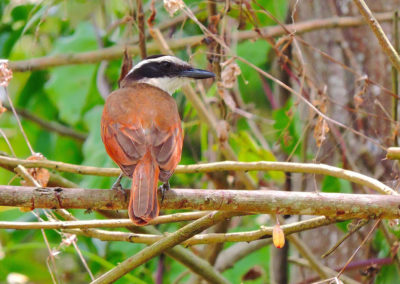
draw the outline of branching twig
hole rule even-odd
[[[86,228],[117,228],[121,227],[134,226],[130,219],[114,219],[110,220],[96,220],[74,221],[53,221],[33,223],[34,222],[14,222],[0,221],[0,229],[19,229],[17,230],[26,229],[63,229]],[[191,221],[202,217],[209,213],[205,212],[188,212],[184,213],[178,213],[167,215],[157,217],[149,222],[149,225],[154,225],[175,222]]]
[[[105,48],[99,50],[79,53],[67,54],[61,54],[52,56],[9,62],[10,68],[15,72],[21,72],[42,69],[57,66],[73,64],[80,64],[93,63],[105,60],[118,60],[123,54],[124,46],[113,46],[115,47]],[[341,27],[360,26],[366,24],[361,17],[335,17],[334,18],[313,20],[301,23],[297,23],[292,25],[286,25],[286,28],[299,34],[315,30]],[[190,37],[168,41],[169,47],[173,49],[183,48],[189,46],[200,43],[203,39],[203,35],[198,35]],[[273,37],[285,35],[286,31],[279,26],[275,26],[262,29],[263,36],[268,37]],[[258,33],[254,31],[238,31],[238,40],[253,39],[259,37]],[[392,21],[392,13],[376,14],[376,18],[382,21]],[[147,52],[152,53],[160,50],[156,43],[149,43],[147,46]],[[139,48],[136,44],[128,47],[128,51],[131,55],[135,55],[139,54]]]
[[[183,245],[188,246],[203,244],[213,244],[229,242],[252,242],[264,238],[272,236],[273,227],[262,227],[258,230],[246,232],[228,233],[218,233],[198,234],[187,240],[182,243]],[[65,232],[73,234],[77,234],[97,238],[103,241],[122,241],[127,242],[151,244],[165,237],[161,235],[118,232],[113,231],[97,230],[88,232],[84,230],[66,229]],[[320,227],[334,223],[336,220],[323,217],[317,217],[308,220],[285,225],[281,227],[284,231],[286,236],[296,233]]]
[[[352,0],[358,8],[360,12],[371,29],[374,33],[378,40],[381,47],[384,52],[388,57],[393,66],[400,72],[400,57],[386,36],[382,28],[376,19],[367,5],[364,0]]]
[[[398,194],[393,189],[375,179],[353,171],[347,170],[332,166],[323,164],[303,163],[279,162],[266,162],[268,161],[251,162],[223,161],[225,162],[220,162],[190,165],[179,165],[174,173],[195,173],[221,171],[279,171],[303,173],[318,174],[333,176],[347,180],[351,182],[365,186],[385,194]],[[15,167],[20,164],[28,168],[43,168],[54,169],[60,171],[82,174],[104,176],[119,176],[121,169],[113,168],[101,168],[71,164],[46,160],[26,160],[2,156],[0,154],[0,165],[11,167]],[[390,153],[395,152],[393,148],[389,148]]]
[[[109,283],[118,279],[130,271],[166,250],[179,244],[191,237],[199,233],[205,229],[217,223],[235,215],[233,212],[212,212],[207,215],[189,224],[168,236],[163,238],[152,245],[144,249],[139,253],[127,259],[114,268],[93,281],[92,284]]]
[[[195,273],[211,283],[225,283],[224,277],[206,261],[190,251],[180,246],[176,246],[169,249],[164,252],[166,255],[181,263]],[[136,227],[127,227],[131,232],[151,234],[162,235],[154,226]],[[100,213],[109,218],[121,217],[122,214],[110,211],[103,211]]]

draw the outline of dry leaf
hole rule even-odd
[[[47,169],[43,168],[29,168],[27,170],[32,177],[43,187],[47,186],[48,182],[50,178],[50,173]],[[45,159],[42,154],[37,153],[36,154],[27,158],[27,160],[41,160]],[[33,186],[33,184],[28,184],[28,182],[24,181],[20,183],[22,183],[25,185]]]
[[[224,142],[228,140],[229,132],[229,124],[224,120],[219,120],[217,124],[217,134],[220,142]]]
[[[326,139],[326,135],[329,131],[329,127],[325,119],[324,119],[320,116],[319,115],[317,123],[314,129],[314,135],[313,135],[316,141],[317,146],[320,147],[322,144]]]
[[[276,248],[281,248],[284,246],[285,242],[285,237],[284,232],[281,228],[279,224],[276,224],[273,229],[272,238],[273,236],[273,243]]]
[[[61,245],[64,247],[67,246],[70,246],[72,243],[77,241],[77,239],[76,235],[72,234],[64,234],[64,239],[63,237]]]
[[[0,103],[0,115],[6,111],[8,110],[3,106],[1,100]]]
[[[218,93],[222,99],[223,99],[225,104],[229,107],[230,110],[235,111],[236,109],[236,104],[234,100],[228,90],[227,90],[223,88],[218,88]],[[219,87],[222,85],[218,85]]]
[[[237,78],[241,73],[240,67],[234,62],[233,63],[233,58],[232,58],[227,61],[223,63],[220,64],[223,68],[221,75],[222,83],[223,87],[228,88],[233,88],[236,82]]]
[[[243,274],[242,281],[254,280],[260,278],[263,274],[263,268],[257,265],[248,270],[244,276]]]
[[[0,86],[3,87],[7,87],[9,83],[9,82],[12,78],[12,73],[11,69],[9,69],[7,60],[1,59],[0,62]]]
[[[164,0],[164,6],[167,11],[170,15],[171,17],[173,16],[175,12],[184,8],[184,4],[183,0]]]

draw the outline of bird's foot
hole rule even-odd
[[[158,188],[161,192],[161,203],[162,205],[165,196],[165,192],[170,189],[170,185],[168,180],[167,182],[166,182],[159,186],[159,188]]]
[[[121,184],[121,179],[122,181],[123,174],[120,174],[120,175],[117,179],[112,186],[112,190],[123,191],[124,193],[124,190]]]

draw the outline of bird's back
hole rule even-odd
[[[131,176],[137,162],[149,151],[159,165],[161,169],[160,179],[163,180],[170,177],[181,158],[181,151],[183,140],[183,135],[181,127],[181,122],[176,104],[173,98],[167,93],[156,87],[146,84],[136,83],[131,86],[119,89],[110,94],[106,101],[103,112],[101,132],[103,141],[107,152],[120,167],[126,175]]]
[[[158,88],[144,83],[136,83],[132,85],[115,91],[109,95],[106,101],[104,111],[110,120],[117,122],[123,122],[127,124],[132,122],[137,123],[136,118],[139,118],[145,128],[146,127],[153,122],[156,121],[161,129],[167,129],[172,124],[180,122],[177,106],[173,98],[169,94]],[[135,114],[134,116],[129,114]],[[126,121],[127,119],[131,121]]]

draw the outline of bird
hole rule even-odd
[[[129,63],[129,71],[122,68],[119,87],[106,98],[101,120],[101,135],[106,151],[111,158],[120,168],[122,173],[113,185],[112,189],[122,189],[120,182],[122,177],[126,176],[132,179],[131,190],[128,208],[128,214],[133,223],[140,226],[145,225],[159,215],[159,204],[157,196],[158,180],[163,183],[160,187],[163,193],[169,189],[169,180],[181,159],[183,140],[183,133],[177,105],[172,95],[176,90],[194,79],[204,79],[216,77],[214,73],[206,70],[195,68],[188,63],[174,56],[168,55],[153,55],[144,59],[131,68]]]

